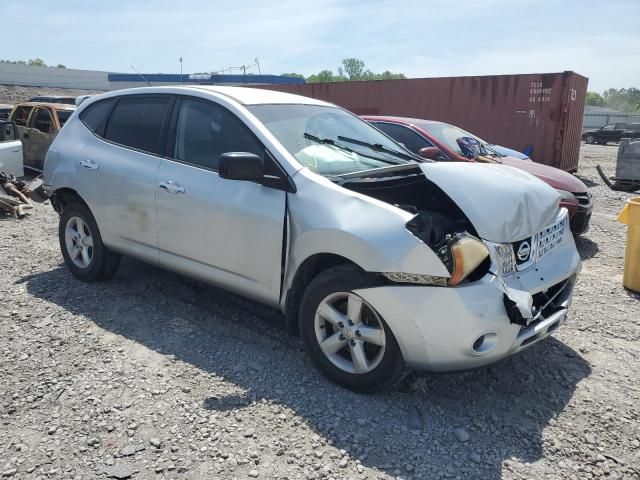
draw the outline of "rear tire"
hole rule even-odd
[[[62,254],[66,265],[74,276],[86,282],[105,280],[112,277],[117,270],[120,260],[120,255],[111,251],[103,244],[97,224],[89,209],[82,203],[73,203],[64,207],[59,222],[59,241]]]
[[[404,361],[398,344],[390,329],[382,317],[362,298],[354,294],[353,290],[373,287],[371,280],[366,278],[364,273],[348,265],[342,265],[325,271],[312,280],[306,289],[301,300],[300,315],[300,331],[308,353],[316,366],[332,381],[353,391],[370,393],[388,388],[399,380],[404,370]]]

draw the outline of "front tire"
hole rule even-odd
[[[301,300],[300,315],[300,330],[308,353],[315,364],[330,380],[351,390],[367,393],[385,389],[393,385],[401,376],[404,369],[404,362],[397,341],[387,324],[371,305],[352,291],[374,286],[364,273],[347,265],[332,268],[320,274],[309,284]]]
[[[585,138],[585,142],[588,144],[593,144],[595,140],[595,139],[593,135],[587,135]]]
[[[74,276],[84,281],[96,281],[108,279],[114,275],[119,265],[120,255],[111,251],[103,244],[97,224],[93,216],[87,207],[80,203],[72,203],[64,208],[59,221],[59,241],[62,254],[66,265]]]

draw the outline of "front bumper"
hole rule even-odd
[[[406,363],[415,368],[437,371],[459,370],[486,365],[518,352],[544,338],[566,321],[576,275],[580,270],[581,262],[571,233],[567,230],[560,246],[543,260],[524,271],[516,273],[505,278],[490,274],[478,281],[454,288],[430,286],[383,286],[355,291],[382,315],[397,340]],[[526,325],[515,323],[505,307],[504,294],[520,303],[529,301],[535,308],[535,318]]]

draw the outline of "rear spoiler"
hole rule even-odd
[[[93,95],[82,95],[75,98],[75,105],[78,106],[80,106],[83,101],[84,101]]]

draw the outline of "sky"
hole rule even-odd
[[[227,67],[253,64],[258,57],[262,73],[298,72],[307,76],[324,69],[336,70],[342,58],[355,57],[360,59],[374,72],[389,70],[403,73],[409,77],[425,77],[553,72],[572,70],[589,78],[589,90],[601,92],[608,88],[640,87],[640,0],[457,0],[452,2],[424,0],[318,0],[311,2],[300,0],[261,1],[257,0],[106,0],[0,1],[0,22],[5,40],[0,48],[0,58],[16,60],[40,57],[48,64],[62,63],[70,68],[132,73],[132,65],[141,73],[180,73],[179,57],[183,57],[184,73],[217,71]]]

